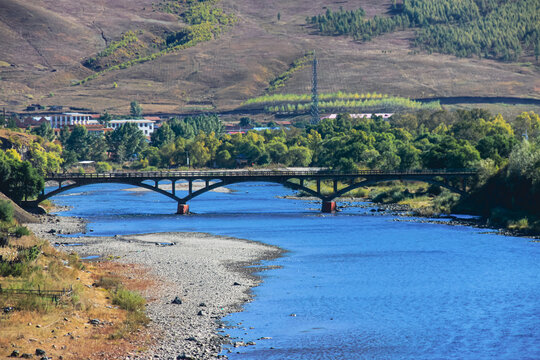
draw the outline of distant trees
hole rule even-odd
[[[200,117],[171,120],[152,136],[152,147],[143,152],[142,156],[150,167],[186,166],[188,156],[193,167],[235,167],[244,162],[257,165],[278,164],[289,166],[319,166],[340,169],[349,169],[367,168],[371,169],[402,170],[426,168],[459,168],[476,167],[481,161],[487,161],[498,169],[506,165],[511,152],[519,141],[512,128],[500,115],[494,116],[484,110],[474,109],[451,112],[442,110],[432,111],[425,110],[394,116],[389,120],[374,116],[370,119],[354,119],[346,114],[341,114],[335,119],[325,119],[316,125],[309,125],[304,129],[251,131],[246,134],[223,135],[213,130],[220,129],[218,117]],[[536,114],[532,113],[527,117],[536,118]]]
[[[540,25],[539,18],[540,8],[537,0],[500,1],[496,0],[466,0],[457,2],[453,0],[403,0],[403,5],[393,5],[394,16],[365,19],[363,10],[346,11],[342,9],[334,13],[329,8],[325,14],[306,19],[308,23],[313,24],[324,35],[349,35],[358,40],[369,40],[373,37],[382,34],[412,27],[419,28],[415,41],[415,45],[424,49],[464,57],[476,56],[509,61],[513,61],[526,51],[537,56],[540,52]]]
[[[209,134],[213,132],[218,134],[222,132],[222,124],[218,116],[214,114],[210,115],[205,115],[191,116],[181,119],[176,118],[169,121],[170,127],[177,137],[191,138],[195,136],[201,131],[207,134]]]

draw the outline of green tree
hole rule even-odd
[[[152,146],[159,147],[157,148],[175,141],[175,133],[167,123],[165,123],[161,126],[151,134],[151,142]]]
[[[199,141],[193,141],[188,145],[187,149],[189,153],[190,162],[193,167],[203,167],[209,162],[211,158],[209,149],[205,146],[203,142]]]
[[[302,167],[306,167],[311,164],[312,156],[312,152],[309,148],[302,146],[293,146],[289,148],[289,149],[285,157],[286,159],[286,164],[289,166]]]
[[[248,117],[242,117],[239,122],[239,126],[243,128],[250,127],[252,126],[252,120]]]
[[[130,115],[135,118],[138,118],[142,116],[142,112],[143,110],[142,108],[137,101],[132,101],[130,104]]]
[[[44,181],[36,169],[32,167],[31,163],[27,161],[22,162],[8,157],[5,152],[0,150],[0,180],[0,191],[13,200],[20,203],[22,199],[26,200],[35,196],[43,189]]]
[[[146,139],[143,133],[134,122],[127,122],[113,131],[108,133],[106,137],[106,141],[112,153],[115,154],[116,161],[120,162],[128,160],[140,154],[147,146]]]
[[[66,171],[72,166],[77,163],[78,159],[78,157],[75,151],[65,150],[62,153],[62,168],[65,172]]]
[[[43,123],[32,132],[48,141],[52,141],[55,138],[54,131],[51,126],[49,122],[43,122]]]
[[[106,127],[108,127],[111,120],[112,120],[112,117],[106,110],[98,119],[99,122]]]
[[[452,168],[457,169],[470,167],[480,159],[480,155],[476,149],[472,147],[470,143],[465,140],[457,140],[449,136],[445,136],[440,143],[434,145],[426,152],[422,152],[422,160],[425,167],[433,169]]]
[[[75,153],[78,159],[85,159],[87,153],[88,147],[88,132],[85,126],[79,125],[75,125],[73,129],[69,135],[64,146],[66,150],[71,151]]]

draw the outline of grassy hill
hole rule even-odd
[[[510,96],[540,98],[540,72],[538,64],[532,56],[522,56],[515,62],[505,62],[424,52],[413,46],[414,30],[410,29],[382,35],[369,42],[359,42],[347,37],[319,36],[306,22],[306,17],[324,13],[328,7],[336,11],[340,6],[347,10],[362,7],[368,16],[390,16],[392,0],[369,0],[332,2],[321,0],[274,1],[240,0],[222,0],[215,5],[238,21],[211,40],[122,69],[109,71],[79,86],[71,85],[96,73],[100,68],[85,67],[82,63],[103,51],[129,31],[140,34],[137,53],[149,54],[158,50],[151,47],[152,42],[179,31],[188,25],[185,18],[163,11],[164,0],[72,1],[44,1],[4,0],[0,5],[0,105],[10,110],[21,110],[30,103],[56,104],[128,113],[130,100],[138,100],[145,112],[186,112],[194,109],[227,110],[239,106],[247,99],[265,94],[271,81],[288,71],[293,63],[315,49],[319,62],[319,87],[322,92],[375,92],[404,97],[419,98],[441,96]],[[274,93],[309,93],[311,81],[311,66],[305,66],[295,71]],[[98,63],[100,67],[125,61],[126,51]]]

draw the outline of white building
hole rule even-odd
[[[91,124],[93,125],[98,124],[97,120],[93,120],[92,116],[88,114],[74,113],[65,113],[61,114],[56,114],[44,117],[49,120],[52,128],[60,128],[65,126],[82,125],[86,125]]]
[[[113,120],[109,121],[108,128],[116,129],[126,123],[132,123],[136,124],[138,128],[142,131],[145,136],[150,136],[154,132],[155,126],[155,120],[137,119],[123,119],[121,120]]]
[[[390,118],[393,114],[394,113],[377,113],[375,114],[366,113],[362,114],[349,114],[353,119],[362,118],[370,118],[374,115],[386,119]],[[331,114],[327,116],[325,116],[321,119],[327,119],[325,118],[332,119],[336,119],[338,115],[339,114]]]

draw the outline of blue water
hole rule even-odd
[[[225,331],[239,341],[255,341],[257,345],[224,350],[231,359],[540,359],[540,244],[527,239],[488,234],[474,228],[412,222],[396,222],[393,215],[373,215],[367,208],[350,207],[335,215],[321,215],[319,202],[279,199],[275,195],[290,195],[291,191],[277,185],[259,184],[244,184],[231,187],[235,193],[207,193],[190,201],[190,209],[196,215],[184,216],[174,215],[176,203],[157,193],[119,191],[123,186],[110,184],[83,187],[52,198],[59,204],[74,206],[72,210],[63,214],[87,218],[93,236],[172,231],[195,231],[245,238],[279,246],[289,251],[283,257],[268,263],[282,268],[262,272],[264,283],[254,290],[255,301],[246,304],[244,312],[233,314],[223,319],[233,327]]]

